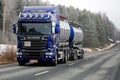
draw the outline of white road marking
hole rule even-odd
[[[74,65],[76,63],[70,63],[72,64],[68,64],[70,65]]]
[[[45,71],[43,72],[41,72],[34,75],[36,76],[41,75],[49,72],[50,71]]]

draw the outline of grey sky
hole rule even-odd
[[[78,8],[82,10],[85,9],[89,10],[93,12],[99,12],[106,13],[106,14],[109,18],[115,25],[117,27],[120,29],[120,8],[119,10],[120,6],[120,0],[42,0],[44,1],[48,1],[53,4],[58,5],[59,4],[63,5],[68,6],[72,5],[73,6],[76,8]]]

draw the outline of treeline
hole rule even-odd
[[[3,23],[2,22],[3,18],[2,13],[3,15],[3,10],[2,5],[3,7],[1,0],[0,1],[0,30],[2,30],[2,27],[1,27]]]
[[[84,33],[84,46],[89,47],[101,47],[105,46],[105,45],[110,43],[110,39],[116,40],[116,36],[115,34],[117,29],[116,28],[112,22],[113,21],[110,21],[106,14],[102,13],[98,12],[100,13],[94,13],[84,9],[84,10],[75,9],[74,7],[70,6],[71,7],[67,7],[59,5],[58,4],[60,11],[61,15],[62,15],[66,16],[69,20],[74,21],[76,23],[80,24],[82,29]],[[117,33],[118,35],[118,32]]]
[[[79,10],[77,7],[77,9],[71,6],[70,7],[66,7],[64,6],[58,5],[60,12],[60,14],[68,18],[70,22],[71,21],[75,21],[73,22],[80,24],[82,29],[84,33],[84,38],[83,45],[86,47],[102,47],[110,43],[110,39],[113,39],[114,41],[118,39],[119,39],[120,35],[119,37],[120,32],[109,19],[106,14],[102,13],[94,13],[87,10]],[[18,16],[21,11],[22,11],[24,5],[25,6],[43,6],[52,5],[48,2],[43,2],[40,0],[7,0],[7,3],[0,1],[0,14],[1,12],[0,17],[0,21],[3,17],[3,10],[5,6],[7,7],[5,11],[7,12],[5,18],[5,22],[6,24],[5,29],[6,33],[5,34],[6,38],[4,39],[8,39],[4,42],[8,41],[9,42],[13,42],[15,41],[15,37],[13,37],[12,30],[11,31],[12,27],[11,29],[12,24],[17,22]],[[2,24],[0,24],[0,29],[4,28]],[[9,36],[7,35],[12,34]]]
[[[1,0],[0,1],[0,35],[1,33],[2,34],[3,22],[3,5]],[[2,36],[3,35],[1,35],[1,36]],[[1,40],[0,39],[0,41],[1,41]]]

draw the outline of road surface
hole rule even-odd
[[[0,65],[0,80],[120,80],[120,47],[120,43],[113,48],[112,49],[101,52],[97,52],[90,54],[85,55],[85,58],[81,60],[71,61],[65,64],[58,64],[58,65],[54,67],[54,66],[36,65],[35,64],[31,65],[23,66],[18,66],[18,64],[16,63],[4,65]]]

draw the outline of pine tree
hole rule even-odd
[[[0,30],[2,30],[3,22],[3,7],[2,0],[0,0]]]

